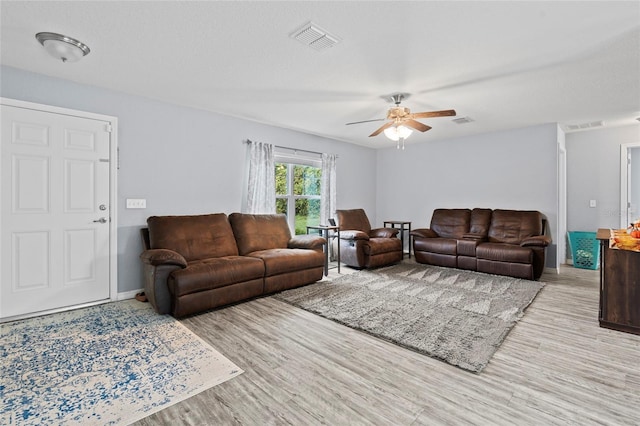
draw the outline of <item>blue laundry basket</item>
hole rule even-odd
[[[577,268],[596,270],[599,266],[599,259],[600,253],[599,244],[596,238],[596,232],[591,232],[569,231],[569,240],[573,261],[573,266]]]

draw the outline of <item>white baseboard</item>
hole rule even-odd
[[[544,270],[544,272],[556,274],[559,274],[559,269],[552,267],[545,267]]]
[[[125,292],[121,292],[116,295],[116,300],[118,301],[122,300],[133,299],[137,293],[144,291],[141,287],[140,289]]]

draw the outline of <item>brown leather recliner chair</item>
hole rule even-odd
[[[341,261],[349,266],[357,268],[373,268],[399,262],[403,259],[402,241],[396,237],[400,230],[389,228],[378,228],[372,229],[367,216],[363,209],[352,209],[350,210],[337,210],[338,224],[340,228],[340,239]]]

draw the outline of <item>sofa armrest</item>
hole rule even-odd
[[[416,229],[411,231],[410,235],[414,237],[414,238],[418,237],[419,238],[437,238],[438,236],[434,231],[430,229],[423,228],[421,229]]]
[[[140,257],[143,263],[144,286],[145,294],[148,300],[157,313],[162,314],[167,314],[171,312],[171,296],[168,286],[168,279],[172,272],[186,267],[187,263],[183,256],[174,251],[166,249],[150,249],[143,252]]]
[[[467,233],[463,234],[463,239],[468,240],[481,241],[485,241],[488,239],[485,235],[479,234],[470,233]]]
[[[372,238],[391,238],[396,237],[399,232],[399,229],[387,228],[377,228],[371,230],[369,236]]]
[[[535,246],[544,247],[548,246],[551,242],[551,238],[550,237],[545,235],[540,235],[542,236],[536,236],[525,238],[520,244],[521,247],[528,247]]]
[[[340,234],[340,239],[343,240],[369,240],[369,235],[362,231],[354,230],[346,230],[342,231],[341,229]]]
[[[175,265],[184,268],[187,266],[187,262],[183,256],[176,252],[171,250],[165,249],[152,249],[150,250],[145,250],[140,256],[141,260],[146,264],[154,266],[167,265]]]
[[[326,242],[325,238],[315,235],[297,235],[292,237],[288,243],[288,248],[292,248],[317,250],[321,250]]]

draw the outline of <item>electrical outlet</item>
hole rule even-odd
[[[596,206],[596,200],[590,200],[589,203],[589,207],[591,208],[595,208]]]
[[[126,199],[126,208],[129,209],[145,209],[146,207],[146,199]]]

